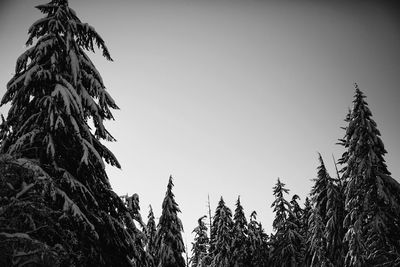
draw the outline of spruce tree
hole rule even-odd
[[[345,236],[348,246],[345,262],[347,266],[371,266],[380,264],[382,266],[393,266],[400,257],[400,248],[398,240],[400,240],[399,214],[400,208],[400,186],[390,175],[384,160],[385,150],[379,131],[363,94],[356,84],[352,110],[347,119],[348,124],[344,138],[339,141],[346,149],[339,162],[344,165],[342,172],[346,182],[345,195],[345,206],[347,214],[343,223],[347,230]]]
[[[250,216],[250,220],[248,226],[248,261],[245,266],[258,267],[264,267],[269,266],[268,262],[269,256],[268,235],[264,231],[261,223],[256,220],[257,212],[253,211]]]
[[[240,196],[239,196],[236,203],[236,207],[235,212],[233,218],[233,238],[231,250],[232,252],[232,266],[244,266],[249,261],[248,254],[248,242],[247,238],[248,236],[247,221],[244,213],[243,208],[240,202]]]
[[[308,266],[323,267],[329,267],[334,266],[327,257],[324,234],[325,226],[322,218],[318,209],[314,208],[311,212],[309,226],[309,232],[310,234],[308,242],[309,255],[311,256],[311,261]]]
[[[211,266],[231,266],[232,258],[230,249],[232,241],[232,226],[233,228],[232,214],[231,210],[226,206],[224,201],[222,197],[221,198],[216,209],[212,226],[212,236],[210,242],[210,256],[212,257],[212,261]]]
[[[343,221],[345,216],[344,203],[344,195],[342,182],[340,177],[338,175],[337,179],[331,179],[327,185],[326,219],[324,235],[324,238],[326,242],[326,248],[327,258],[338,267],[344,266],[344,253],[345,247],[343,243],[344,236],[345,232],[343,226]]]
[[[326,224],[327,200],[327,191],[328,185],[331,179],[331,178],[325,166],[325,164],[320,153],[319,155],[318,153],[320,165],[318,168],[317,178],[313,179],[314,183],[310,195],[314,204],[315,208],[318,212],[324,226]]]
[[[290,218],[294,218],[290,204],[284,197],[284,193],[286,194],[290,191],[285,188],[285,184],[281,182],[279,177],[276,184],[273,188],[273,192],[275,199],[272,205],[276,214],[273,223],[273,227],[276,232],[273,236],[272,242],[271,259],[272,266],[299,266],[301,259],[301,249],[303,238],[300,233],[300,229],[298,227],[297,222]]]
[[[28,32],[27,49],[17,60],[15,74],[7,85],[7,90],[1,101],[1,105],[12,103],[7,118],[0,127],[1,144],[0,151],[10,155],[20,162],[24,161],[38,177],[20,184],[25,197],[17,202],[1,203],[3,209],[2,216],[13,216],[7,210],[17,210],[16,205],[28,204],[24,208],[31,220],[30,226],[26,225],[26,221],[0,220],[10,231],[23,234],[36,242],[43,242],[50,248],[56,246],[63,255],[60,259],[60,265],[95,266],[118,266],[141,265],[140,259],[136,258],[135,251],[144,249],[135,245],[134,229],[130,229],[132,220],[131,216],[121,199],[112,191],[105,169],[105,162],[117,167],[121,167],[114,155],[100,140],[115,141],[104,125],[104,121],[114,119],[110,110],[119,108],[107,91],[100,75],[86,53],[98,47],[106,59],[112,60],[108,50],[103,40],[93,27],[81,21],[69,6],[67,0],[53,0],[47,4],[36,6],[46,16],[33,23]],[[53,215],[59,217],[54,224],[43,224],[44,220],[35,222],[37,214],[30,214],[29,208],[39,204],[47,212],[49,220]],[[23,246],[15,247],[15,253],[25,253]],[[36,230],[40,227],[48,228],[48,235]],[[88,125],[90,119],[93,123],[93,129]],[[12,240],[20,238],[15,235]]]
[[[316,266],[319,262],[325,266],[329,266],[329,261],[327,260],[326,249],[326,241],[324,233],[327,219],[326,217],[327,209],[327,195],[328,185],[331,179],[328,173],[321,155],[319,154],[319,160],[320,164],[317,170],[317,178],[313,179],[314,184],[310,193],[312,200],[313,209],[312,208],[308,222],[308,231],[305,261],[311,265]]]
[[[202,216],[202,217],[198,219],[198,225],[193,231],[193,233],[195,233],[194,241],[192,244],[192,256],[190,260],[191,264],[192,267],[198,267],[205,266],[209,263],[208,254],[207,249],[208,251],[209,243],[209,239],[207,235],[207,230],[208,230],[203,220],[203,219],[207,217],[208,216]]]
[[[150,257],[151,266],[155,266],[155,261],[156,257],[157,249],[155,242],[156,234],[156,226],[155,219],[153,211],[151,204],[149,207],[148,222],[147,220],[146,231],[147,242],[146,245],[146,250]]]
[[[172,188],[174,185],[172,180],[172,176],[170,176],[165,197],[162,204],[162,213],[157,226],[156,240],[157,254],[156,259],[158,267],[182,267],[186,266],[182,253],[186,252],[182,236],[183,227],[181,221],[178,217],[178,213],[180,210],[175,200],[174,194],[172,192]]]
[[[146,226],[143,221],[141,216],[140,211],[139,195],[136,193],[129,197],[128,195],[121,197],[130,214],[133,220],[129,228],[131,232],[132,236],[134,236],[135,248],[134,252],[135,258],[139,259],[140,264],[143,266],[148,266],[151,259],[150,255],[143,249],[146,245],[147,239],[145,232],[146,230]],[[141,230],[135,225],[139,223]]]

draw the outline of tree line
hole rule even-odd
[[[112,110],[119,108],[106,89],[101,76],[86,52],[98,48],[107,60],[112,60],[104,41],[92,26],[81,21],[66,0],[54,0],[36,7],[45,15],[29,28],[26,51],[17,59],[14,75],[8,83],[0,105],[10,104],[7,118],[1,117],[0,134],[0,266],[187,266],[301,266],[400,266],[400,186],[387,169],[384,158],[386,152],[377,127],[363,93],[356,84],[353,106],[345,118],[344,137],[338,141],[345,151],[337,163],[337,171],[333,177],[328,173],[321,155],[313,187],[302,206],[297,195],[287,200],[289,190],[279,178],[272,190],[275,199],[271,206],[274,210],[273,233],[266,234],[254,211],[247,219],[239,197],[233,213],[221,197],[214,214],[208,216],[209,224],[205,223],[205,216],[201,216],[195,229],[190,260],[182,238],[182,223],[178,216],[180,211],[172,190],[174,181],[170,177],[162,207],[162,215],[156,223],[151,207],[146,224],[141,217],[138,195],[120,197],[112,190],[105,168],[105,163],[120,167],[117,159],[102,141],[116,141],[104,125],[104,121],[113,119]]]

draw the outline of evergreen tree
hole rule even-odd
[[[264,267],[269,266],[268,262],[269,254],[268,239],[268,235],[264,231],[261,223],[256,220],[257,212],[253,211],[250,216],[250,220],[248,226],[248,244],[249,248],[248,253],[249,255],[247,264],[242,266],[260,267]]]
[[[146,235],[147,239],[146,250],[148,254],[149,254],[151,259],[150,262],[151,262],[151,266],[155,266],[155,262],[157,251],[156,242],[155,244],[156,238],[156,226],[155,219],[152,207],[150,204],[149,209],[148,219],[146,227]]]
[[[319,153],[319,160],[320,164],[318,168],[317,178],[313,179],[314,183],[310,195],[312,199],[313,207],[308,222],[307,250],[306,252],[305,261],[312,266],[316,266],[319,262],[325,266],[329,266],[330,262],[327,260],[326,249],[326,241],[324,233],[327,219],[326,217],[327,209],[327,189],[331,179],[327,171],[321,155]]]
[[[303,211],[297,201],[298,200],[300,200],[300,198],[297,194],[293,195],[292,199],[290,202],[292,213],[288,216],[292,215],[294,218],[294,220],[298,221],[298,224],[300,228],[301,223],[301,219],[303,216]]]
[[[342,170],[343,176],[346,182],[345,195],[345,206],[347,214],[344,220],[344,225],[347,230],[345,236],[348,246],[345,262],[347,266],[371,266],[375,265],[388,266],[393,266],[394,262],[399,260],[400,250],[399,244],[400,236],[399,222],[400,202],[400,186],[394,179],[390,177],[390,173],[387,169],[384,158],[386,151],[380,137],[380,133],[365,100],[365,96],[355,84],[354,106],[350,114],[346,119],[349,123],[341,143],[346,149],[339,162],[345,165]]]
[[[309,223],[312,212],[313,211],[312,206],[310,199],[307,196],[304,203],[303,215],[302,213],[301,224],[301,228],[300,233],[303,237],[305,241],[305,245],[303,253],[302,266],[310,266],[312,261],[312,253],[310,249],[310,244],[311,234],[309,226]]]
[[[137,258],[140,265],[144,266],[148,266],[151,259],[150,255],[143,249],[147,241],[147,238],[145,233],[146,229],[146,226],[143,221],[140,212],[139,195],[136,193],[129,197],[128,195],[121,197],[130,214],[133,219],[130,224],[129,230],[134,237],[135,248],[134,252],[135,258]],[[136,226],[135,222],[140,225],[141,230]]]
[[[212,257],[212,261],[211,266],[231,266],[232,257],[230,251],[232,240],[232,226],[233,228],[232,214],[231,210],[226,206],[224,201],[222,197],[221,197],[216,210],[212,226],[212,237],[210,241],[210,256]]]
[[[324,234],[325,225],[324,224],[318,208],[313,208],[310,217],[309,230],[310,234],[308,242],[309,253],[311,257],[311,262],[309,266],[324,267],[329,267],[333,265],[327,257]]]
[[[135,245],[135,229],[132,229],[132,217],[121,199],[112,191],[105,169],[104,161],[116,167],[121,167],[113,154],[102,144],[100,140],[115,141],[104,125],[104,120],[114,119],[110,110],[119,108],[106,90],[102,78],[85,51],[93,51],[96,46],[100,49],[106,59],[112,60],[103,40],[93,27],[81,21],[69,6],[67,0],[53,0],[47,4],[36,6],[46,16],[34,23],[29,29],[29,36],[26,43],[29,47],[17,60],[14,76],[7,85],[7,90],[1,101],[1,105],[12,103],[7,118],[0,127],[1,145],[0,152],[9,154],[19,162],[25,161],[34,173],[43,175],[32,179],[29,184],[24,181],[22,189],[26,197],[18,205],[24,203],[25,210],[32,219],[29,227],[22,222],[6,219],[0,221],[7,224],[13,221],[14,225],[6,225],[11,232],[25,234],[14,237],[24,243],[22,236],[29,237],[50,247],[57,246],[59,251],[63,251],[60,265],[93,266],[129,266],[142,264],[135,253],[144,249]],[[43,224],[39,221],[35,222],[36,214],[29,214],[28,207],[37,205],[47,210],[49,217],[58,215],[57,224]],[[18,210],[15,202],[1,203],[4,210]],[[15,247],[15,253],[25,253],[23,246]],[[37,231],[37,227],[47,228],[49,235]],[[93,131],[88,124],[89,120],[93,121]],[[38,254],[33,254],[27,261],[32,260]],[[2,212],[2,216],[6,216],[7,212]]]
[[[326,218],[326,222],[325,226],[324,237],[326,244],[326,254],[331,263],[335,263],[335,266],[340,267],[344,265],[344,246],[343,241],[345,232],[343,226],[343,222],[345,214],[344,207],[344,197],[342,184],[339,179],[335,181],[334,179],[330,180],[327,186]]]
[[[207,228],[204,222],[202,220],[208,216],[204,216],[198,219],[198,225],[193,231],[193,233],[195,233],[194,243],[192,243],[192,256],[190,260],[191,264],[192,267],[196,267],[207,266],[207,263],[209,263],[209,259],[206,258],[208,258],[207,251],[209,244],[209,239],[207,235]]]
[[[324,225],[326,224],[327,200],[327,191],[328,185],[331,179],[330,175],[328,173],[321,155],[319,154],[318,153],[320,165],[318,168],[317,178],[313,179],[314,183],[310,195],[314,204],[315,208],[319,214],[319,215],[322,220],[322,224]]]
[[[304,203],[304,208],[301,217],[301,234],[304,238],[306,241],[308,238],[308,225],[310,214],[311,216],[312,207],[310,199],[307,196]]]
[[[248,255],[248,244],[247,235],[248,237],[247,228],[247,221],[244,213],[243,208],[240,202],[240,196],[239,196],[236,203],[236,207],[233,219],[234,223],[233,228],[233,238],[231,252],[232,250],[232,266],[245,266],[249,260]]]
[[[272,239],[272,244],[271,259],[273,266],[299,266],[301,259],[301,248],[303,240],[302,236],[300,235],[298,226],[296,222],[289,218],[289,216],[294,217],[292,213],[291,206],[288,201],[284,197],[284,193],[288,194],[289,190],[285,188],[285,184],[281,182],[279,177],[276,184],[273,188],[273,192],[275,199],[272,205],[276,214],[273,223],[273,227],[276,232]]]
[[[185,261],[182,254],[185,250],[181,232],[183,231],[182,221],[178,217],[178,213],[180,210],[172,192],[172,188],[174,185],[172,180],[172,176],[170,176],[165,197],[162,204],[162,213],[158,223],[156,237],[157,257],[157,266],[162,267],[182,267],[186,266]]]

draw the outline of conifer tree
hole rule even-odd
[[[273,266],[299,266],[301,259],[301,248],[303,239],[299,232],[299,229],[296,222],[290,219],[289,216],[294,217],[292,214],[291,206],[288,201],[284,197],[284,193],[286,194],[290,191],[285,188],[285,184],[281,182],[279,177],[276,184],[273,188],[273,192],[275,199],[272,205],[276,214],[273,223],[273,227],[276,232],[273,236],[272,241],[271,262]]]
[[[313,211],[312,206],[310,199],[306,197],[304,204],[303,214],[301,220],[301,228],[300,232],[304,239],[305,243],[305,245],[303,253],[302,266],[309,266],[311,265],[312,257],[312,253],[310,249],[310,244],[311,234],[312,234],[309,227],[309,223],[312,212]]]
[[[31,226],[26,225],[26,221],[0,220],[5,223],[13,221],[13,225],[6,225],[12,232],[24,234],[6,240],[13,242],[19,238],[19,244],[25,242],[20,237],[45,243],[47,247],[58,247],[52,252],[63,251],[60,257],[60,265],[95,266],[120,266],[141,265],[140,259],[135,258],[143,248],[136,246],[131,216],[121,199],[112,190],[105,169],[105,162],[117,167],[121,167],[114,155],[102,144],[101,140],[115,141],[104,125],[104,121],[114,119],[110,110],[119,108],[105,88],[102,78],[86,53],[98,47],[106,59],[112,60],[108,50],[103,40],[93,27],[81,21],[69,6],[67,0],[53,0],[47,3],[36,7],[46,16],[33,23],[28,32],[27,49],[17,60],[14,76],[7,85],[7,90],[1,101],[1,105],[12,103],[7,118],[0,127],[1,144],[0,152],[11,155],[19,162],[26,162],[34,173],[43,175],[34,178],[28,183],[24,180],[21,187],[25,197],[18,205],[24,203],[25,213],[31,207],[40,204],[42,208],[30,212]],[[56,223],[47,224],[32,218],[39,218],[33,212],[47,209],[48,218],[57,217]],[[5,211],[2,216],[13,216],[6,211],[17,210],[15,202],[1,203]],[[15,253],[25,253],[23,246],[15,247]],[[36,229],[47,228],[47,236]],[[27,261],[39,258],[38,254],[33,254]],[[88,125],[89,120],[93,121],[93,130]]]
[[[128,228],[131,233],[131,235],[135,237],[134,239],[135,247],[134,253],[135,257],[142,266],[148,266],[151,259],[150,255],[144,249],[147,239],[145,232],[146,230],[146,226],[143,221],[140,212],[140,208],[139,195],[136,193],[129,197],[128,195],[121,197],[132,218],[130,225]],[[139,223],[141,230],[135,225]]]
[[[230,250],[232,241],[232,226],[233,228],[232,214],[231,210],[226,206],[224,201],[222,197],[221,197],[216,210],[212,226],[212,236],[210,242],[210,254],[212,261],[211,266],[230,266],[232,259]]]
[[[175,200],[174,194],[172,192],[172,188],[174,185],[172,180],[172,176],[170,176],[165,197],[162,204],[162,213],[157,226],[156,240],[157,254],[156,259],[158,267],[184,267],[186,264],[182,254],[186,251],[182,237],[183,226],[181,221],[178,217],[178,213],[180,210]]]
[[[310,195],[314,204],[314,209],[316,209],[319,215],[322,220],[322,224],[324,225],[326,224],[327,200],[327,191],[328,185],[331,179],[330,175],[329,175],[324,162],[320,153],[319,155],[318,153],[320,165],[318,168],[317,178],[313,179],[314,183]]]
[[[305,199],[303,211],[301,217],[301,234],[304,238],[306,241],[308,238],[308,226],[309,218],[311,214],[312,208],[310,199],[307,196]]]
[[[334,266],[327,257],[324,234],[325,225],[324,224],[322,218],[318,209],[314,208],[311,212],[309,224],[309,229],[310,237],[309,235],[308,245],[309,253],[311,257],[311,261],[309,266],[322,267],[329,267]]]
[[[344,246],[343,241],[345,232],[343,226],[343,222],[345,214],[344,207],[344,199],[342,183],[338,180],[331,179],[327,186],[326,218],[326,221],[324,234],[324,238],[326,242],[326,248],[327,258],[338,267],[344,266]]]
[[[192,256],[190,260],[191,264],[192,267],[196,267],[207,266],[209,263],[208,255],[207,251],[209,246],[209,239],[207,235],[207,228],[203,220],[203,219],[207,217],[208,216],[204,216],[198,219],[198,225],[193,231],[194,234],[195,232],[194,243],[192,243]]]
[[[248,236],[247,221],[244,213],[243,208],[240,202],[240,196],[239,196],[236,203],[236,207],[233,219],[234,222],[233,227],[233,238],[231,252],[232,250],[232,266],[245,266],[246,262],[249,262],[248,253],[248,242],[247,238]]]
[[[327,219],[326,217],[327,209],[327,189],[331,179],[328,173],[321,155],[318,153],[318,158],[320,163],[317,174],[317,178],[313,179],[314,183],[310,195],[312,199],[313,207],[310,214],[308,222],[308,232],[306,248],[305,261],[308,265],[317,266],[319,262],[325,266],[329,266],[330,262],[327,260],[326,249],[326,241],[324,233]]]
[[[257,212],[253,211],[250,216],[250,220],[248,226],[248,244],[249,248],[248,252],[249,254],[248,261],[245,266],[258,267],[264,267],[269,266],[268,261],[269,256],[268,235],[264,231],[261,223],[256,220]]]
[[[146,250],[150,257],[151,266],[155,266],[156,255],[157,253],[157,248],[155,243],[156,233],[156,226],[155,219],[152,207],[150,204],[149,209],[148,219],[146,227],[146,235],[147,239]]]
[[[379,264],[383,266],[393,266],[394,262],[399,260],[400,250],[399,244],[400,236],[399,222],[400,201],[399,184],[391,177],[384,160],[385,150],[379,131],[363,94],[356,84],[353,109],[347,118],[348,124],[344,138],[339,141],[346,149],[339,162],[344,165],[342,172],[346,182],[345,195],[345,206],[347,214],[343,223],[346,228],[345,241],[349,244],[345,260],[346,266],[371,266]]]

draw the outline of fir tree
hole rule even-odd
[[[221,197],[216,210],[212,226],[212,236],[210,242],[210,255],[212,258],[212,262],[211,266],[231,266],[232,259],[230,250],[232,241],[232,226],[233,228],[232,214],[231,210],[226,206],[224,201],[222,197]]]
[[[276,232],[272,240],[272,244],[271,259],[273,266],[299,266],[301,259],[301,248],[303,240],[302,236],[300,235],[298,226],[296,222],[290,219],[294,217],[291,210],[291,206],[288,201],[284,197],[284,193],[288,194],[289,190],[285,188],[285,184],[281,182],[279,177],[276,184],[273,188],[273,192],[275,199],[272,205],[276,214],[273,223],[273,227]]]
[[[155,242],[156,234],[156,226],[155,219],[152,207],[150,204],[149,209],[148,219],[146,227],[146,235],[147,239],[146,250],[149,255],[150,255],[151,260],[151,266],[155,266],[155,262],[157,249]]]
[[[326,253],[328,259],[338,267],[343,266],[344,262],[344,248],[343,241],[345,232],[343,226],[343,222],[345,214],[344,207],[344,201],[343,188],[340,181],[332,179],[329,182],[327,186],[326,218],[324,237],[326,244]]]
[[[190,260],[191,264],[192,267],[197,267],[206,266],[209,262],[207,252],[209,244],[209,239],[207,235],[207,230],[208,230],[204,222],[202,220],[208,216],[204,216],[198,219],[198,225],[193,231],[193,233],[195,233],[194,243],[192,243],[192,256]]]
[[[130,214],[119,197],[112,190],[105,169],[104,161],[116,167],[121,167],[113,154],[102,144],[100,140],[115,141],[104,125],[104,120],[114,119],[110,109],[118,109],[117,105],[106,90],[102,78],[85,51],[93,51],[96,46],[100,49],[106,59],[112,60],[103,40],[93,27],[81,21],[69,6],[67,0],[53,0],[47,4],[36,6],[46,16],[34,23],[29,29],[29,36],[26,43],[29,47],[17,60],[14,76],[7,85],[7,90],[1,101],[1,105],[12,102],[7,118],[0,127],[1,151],[21,160],[29,161],[32,168],[46,174],[46,179],[36,178],[29,184],[24,185],[23,190],[30,196],[23,201],[36,201],[41,197],[50,213],[59,214],[58,224],[62,230],[59,237],[48,240],[47,236],[34,231],[32,235],[35,240],[46,240],[47,246],[58,246],[65,256],[60,264],[84,266],[116,266],[141,265],[140,259],[136,258],[135,252],[144,249],[135,245],[134,229],[130,229],[132,220]],[[18,222],[11,227],[13,232],[32,230],[31,228],[18,229]],[[15,209],[15,203],[3,203],[5,208]],[[88,125],[89,119],[93,121],[93,130]],[[40,185],[45,186],[43,191],[36,190]]]
[[[172,176],[170,176],[165,197],[162,204],[162,213],[157,228],[156,238],[157,256],[156,255],[157,266],[162,267],[182,267],[186,266],[182,253],[186,252],[181,232],[183,231],[182,221],[178,218],[178,213],[180,210],[175,200],[174,194],[172,192],[172,188],[174,185],[172,180]]]
[[[143,221],[141,216],[140,211],[139,195],[135,193],[130,197],[127,195],[122,197],[122,201],[123,200],[133,220],[129,228],[131,232],[132,236],[134,236],[135,248],[141,248],[139,249],[135,249],[134,254],[135,254],[135,258],[139,259],[140,264],[144,266],[148,266],[151,259],[151,256],[144,249],[147,239],[145,232],[146,230],[146,226]],[[136,226],[135,222],[140,225],[141,230]]]
[[[231,252],[232,250],[232,266],[244,266],[249,261],[248,254],[248,244],[247,235],[248,237],[247,228],[247,222],[246,218],[244,214],[243,208],[240,202],[240,196],[239,196],[236,203],[236,207],[233,219],[234,223],[233,228],[233,238]]]
[[[309,226],[309,223],[312,212],[313,211],[312,206],[310,199],[307,196],[304,203],[303,215],[302,213],[301,224],[301,228],[300,233],[303,237],[305,241],[305,245],[303,253],[304,255],[302,260],[303,266],[310,266],[311,264],[312,258],[312,254],[310,248],[310,242],[311,234]]]
[[[328,267],[333,266],[327,257],[324,234],[325,225],[324,224],[318,208],[313,208],[310,216],[309,231],[310,235],[308,241],[309,253],[311,257],[311,262],[309,266],[324,267]]]
[[[326,241],[324,233],[327,217],[326,219],[327,207],[327,189],[331,179],[326,169],[322,156],[318,154],[320,163],[317,174],[317,178],[313,179],[314,183],[310,195],[312,199],[313,207],[308,222],[308,231],[305,261],[311,265],[316,266],[319,262],[325,266],[329,266],[329,261],[327,260],[326,249]]]
[[[305,239],[306,241],[308,238],[308,225],[310,214],[311,216],[312,207],[310,199],[307,197],[306,196],[304,204],[304,208],[301,217],[301,234]]]
[[[249,248],[248,253],[249,254],[248,261],[245,266],[260,267],[264,267],[268,266],[269,251],[268,242],[268,235],[264,231],[261,223],[256,220],[257,212],[253,211],[250,216],[250,220],[248,226],[248,244]]]
[[[314,181],[314,185],[312,188],[310,195],[314,204],[315,208],[319,214],[319,215],[322,220],[322,224],[324,225],[326,224],[327,200],[327,189],[331,178],[326,169],[325,164],[320,153],[319,155],[318,153],[320,165],[318,168],[317,178],[312,181]]]
[[[399,260],[400,250],[398,240],[400,240],[399,215],[400,207],[400,186],[394,179],[390,177],[390,173],[387,169],[384,158],[386,151],[380,137],[380,133],[365,100],[365,96],[355,84],[354,107],[346,119],[349,123],[341,143],[346,149],[339,162],[345,165],[342,170],[343,176],[346,182],[345,195],[345,206],[347,214],[343,223],[347,230],[345,236],[348,246],[345,262],[347,266],[370,266],[379,264],[383,266],[393,266],[394,262]]]

